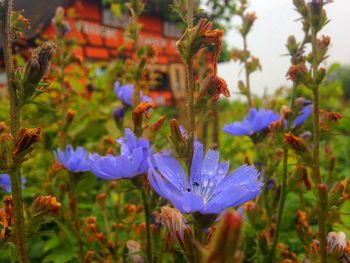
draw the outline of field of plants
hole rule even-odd
[[[257,97],[251,93],[251,75],[264,68],[249,50],[248,36],[258,19],[246,0],[226,1],[209,1],[213,7],[212,15],[205,14],[196,0],[174,0],[171,4],[171,11],[183,32],[176,45],[186,70],[186,97],[172,106],[159,106],[150,96],[150,82],[146,71],[157,55],[153,47],[140,42],[141,24],[139,20],[147,1],[138,0],[122,1],[123,9],[130,17],[125,32],[134,50],[132,56],[104,61],[87,61],[73,52],[78,43],[65,37],[69,31],[69,13],[62,7],[58,7],[51,22],[55,32],[49,40],[35,40],[35,48],[23,48],[23,33],[31,24],[21,10],[14,10],[12,0],[0,1],[1,45],[0,66],[7,75],[6,87],[0,89],[0,242],[0,262],[51,262],[55,263],[76,262],[112,262],[157,263],[165,262],[224,263],[246,262],[277,263],[350,262],[350,200],[349,196],[350,144],[349,70],[339,65],[325,66],[332,37],[324,35],[323,30],[328,25],[327,9],[332,1],[316,0],[293,0],[295,11],[299,15],[300,32],[291,32],[285,45],[291,63],[285,71],[290,86],[278,89],[272,96]],[[218,75],[218,63],[227,57],[242,66],[241,80],[237,79],[240,95],[232,94],[225,80]],[[223,38],[228,20],[223,19],[219,25],[215,11],[220,10],[219,15],[240,17],[239,33],[244,48],[229,50]],[[122,55],[123,47],[116,47]]]

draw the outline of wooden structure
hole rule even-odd
[[[124,14],[117,17],[110,9],[103,6],[100,0],[73,0],[69,1],[65,0],[38,0],[34,1],[20,0],[15,0],[15,10],[24,9],[24,14],[32,23],[32,29],[26,33],[28,39],[32,39],[36,37],[46,38],[55,33],[54,29],[50,23],[55,10],[59,6],[64,6],[68,14],[73,11],[75,15],[67,19],[70,26],[70,31],[66,37],[76,39],[78,45],[75,52],[86,60],[111,60],[121,55],[118,51],[118,47],[125,46],[122,52],[122,57],[132,57],[134,53],[133,47],[127,39],[124,32],[129,20],[128,14]],[[150,95],[158,105],[172,105],[177,101],[181,101],[185,94],[185,69],[176,46],[176,41],[181,36],[181,32],[176,25],[164,19],[161,15],[154,13],[146,13],[140,17],[139,21],[142,25],[142,29],[140,35],[140,44],[149,44],[153,46],[157,55],[155,63],[146,67],[150,71],[154,71],[161,75],[161,83],[150,90]]]

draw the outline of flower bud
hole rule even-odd
[[[309,224],[308,218],[306,212],[299,210],[296,213],[298,220],[296,227],[296,231],[300,240],[304,246],[309,246],[312,241],[312,232],[310,227]]]
[[[53,216],[57,215],[61,207],[61,203],[57,202],[56,197],[50,196],[51,195],[46,196],[40,195],[34,200],[30,210],[31,212],[32,218],[32,222],[38,221],[43,219],[48,216]]]
[[[235,262],[235,257],[236,253],[239,243],[240,234],[243,221],[241,216],[237,212],[233,210],[229,210],[223,214],[216,229],[212,240],[210,244],[209,256],[207,261],[208,263],[221,262]]]
[[[0,122],[0,134],[6,131],[7,131],[8,128],[6,124],[4,123],[6,122]]]
[[[11,196],[5,196],[3,200],[3,208],[0,209],[0,223],[2,226],[2,228],[0,232],[0,240],[4,241],[5,242],[9,239],[12,231],[11,226],[15,223],[14,212],[14,204],[13,200]]]
[[[72,122],[76,114],[76,112],[74,110],[70,109],[69,108],[66,114],[66,123],[69,124]]]
[[[178,157],[182,158],[187,156],[187,153],[186,140],[181,131],[180,125],[176,119],[172,119],[170,123],[170,132],[171,134],[169,138],[170,141],[173,146]]]
[[[222,94],[226,97],[230,97],[230,92],[228,89],[226,82],[221,78],[215,75],[211,75],[204,79],[201,89],[199,97],[199,99],[202,98],[206,97],[206,98],[214,100],[218,100],[220,95],[221,94]]]
[[[149,119],[151,117],[148,111],[152,108],[156,107],[155,106],[154,104],[147,101],[143,102],[142,102],[134,109],[132,113],[132,118],[134,127],[134,131],[136,135],[137,136],[141,136],[143,131],[143,118],[144,114],[147,119]]]
[[[23,79],[24,93],[25,98],[29,99],[33,95],[36,90],[37,86],[41,80],[46,74],[49,68],[50,62],[57,48],[56,44],[49,42],[45,42],[33,51],[31,58],[27,64],[25,70]]]
[[[345,187],[344,183],[340,182],[339,182],[334,185],[334,186],[330,191],[328,195],[328,199],[329,205],[330,207],[335,206],[339,207],[344,201],[343,196],[343,195],[345,192]]]
[[[186,63],[190,63],[191,59],[196,55],[201,48],[207,47],[213,45],[221,46],[221,39],[223,35],[223,31],[218,29],[214,30],[211,30],[213,25],[211,22],[206,19],[201,19],[197,25],[192,28],[186,30],[180,39],[176,44],[183,58]]]
[[[152,124],[150,128],[152,133],[158,133],[161,128],[163,125],[166,119],[166,118],[167,117],[163,116],[159,118],[157,122],[156,120],[156,122]]]
[[[16,140],[13,152],[13,159],[15,159],[21,154],[26,154],[33,150],[33,145],[41,139],[41,128],[22,128],[19,132],[19,133]]]
[[[163,206],[160,213],[161,221],[164,225],[166,225],[170,233],[172,238],[179,244],[186,256],[190,259],[197,258],[198,254],[197,253],[197,249],[194,244],[194,238],[192,230],[180,212],[176,209],[165,206]]]

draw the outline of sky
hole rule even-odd
[[[285,44],[289,35],[295,35],[299,41],[303,37],[302,28],[300,21],[295,21],[300,17],[295,10],[291,0],[250,0],[250,4],[249,11],[255,11],[258,18],[256,21],[252,30],[248,36],[248,45],[253,55],[259,58],[262,66],[262,71],[251,74],[251,84],[253,93],[260,96],[264,94],[265,89],[268,94],[272,94],[274,90],[282,85],[288,85],[292,84],[285,77],[287,71],[290,64],[290,58],[287,56],[283,56],[286,52]],[[321,33],[322,34],[331,36],[331,45],[329,53],[330,57],[324,64],[326,67],[335,62],[346,64],[350,64],[350,0],[335,0],[334,3],[325,6],[330,22]],[[225,79],[231,91],[231,97],[235,98],[239,98],[237,85],[238,79],[244,79],[244,73],[241,66],[234,62],[226,62],[220,64],[218,68],[218,74]],[[232,28],[226,35],[226,40],[230,47],[242,47],[242,41],[236,29]],[[240,19],[233,19],[232,26],[239,24]]]

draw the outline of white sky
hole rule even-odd
[[[252,73],[252,92],[258,95],[262,95],[266,87],[268,94],[272,94],[275,89],[282,85],[290,85],[285,77],[290,61],[288,56],[280,56],[286,53],[285,43],[289,35],[295,35],[299,41],[303,35],[300,21],[295,21],[299,17],[292,4],[292,0],[250,0],[250,11],[255,11],[258,17],[253,28],[248,37],[248,45],[253,55],[259,58],[263,68],[261,72]],[[326,62],[326,66],[334,62],[346,63],[350,64],[350,0],[335,0],[333,4],[326,5],[326,9],[328,16],[331,20],[320,34],[331,35],[331,48],[329,53],[330,57]],[[228,84],[231,91],[231,97],[235,99],[242,96],[235,94],[238,92],[237,81],[245,77],[238,63],[230,62],[219,64],[219,75],[225,79]],[[228,44],[232,47],[242,47],[242,41],[236,29],[232,28],[226,37]],[[237,25],[241,20],[235,18],[232,23]]]

